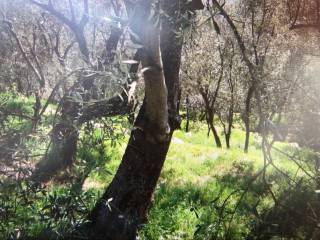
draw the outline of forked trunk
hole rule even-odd
[[[75,106],[74,100],[67,97],[64,99],[61,105],[61,117],[58,122],[53,128],[51,138],[51,142],[47,153],[44,158],[40,160],[32,177],[35,180],[39,182],[46,182],[62,169],[64,169],[73,165],[75,161],[79,135],[78,131],[81,127],[83,123],[99,118],[115,116],[130,113],[133,107],[131,98],[135,88],[135,78],[138,68],[138,64],[132,64],[129,72],[132,76],[124,86],[124,90],[121,95],[117,95],[109,99],[94,102],[86,105],[80,108]],[[107,43],[108,47],[106,50],[105,64],[110,64],[114,59],[114,48],[116,48],[122,32],[118,31],[113,31]],[[90,91],[94,84],[95,75],[84,77],[78,79],[79,84]],[[140,50],[138,50],[133,58],[138,62],[140,61]],[[101,70],[105,66],[101,65],[97,70]],[[83,96],[83,98],[89,98],[86,102],[90,99],[90,96]],[[79,92],[77,96],[81,96]]]
[[[161,69],[148,73],[157,74],[152,76],[144,75],[145,81],[157,79],[154,86],[161,86],[156,89],[147,83],[145,99],[144,103],[139,113],[123,158],[116,175],[103,196],[93,210],[90,216],[92,233],[95,239],[130,240],[136,239],[137,232],[140,225],[146,222],[147,215],[155,188],[163,166],[170,143],[173,132],[180,124],[178,115],[179,91],[179,74],[182,42],[176,34],[180,26],[175,22],[178,15],[177,11],[181,12],[179,1],[164,0],[162,8],[171,19],[162,18],[161,44],[161,52],[166,89],[162,88],[161,77],[162,73]],[[153,70],[155,66],[151,64],[158,61],[156,52],[149,47],[155,47],[154,43],[157,39],[148,39],[144,42],[145,54],[148,53],[151,58],[143,65],[150,64]],[[156,106],[151,103],[162,103],[165,92],[167,92],[167,113],[163,112],[165,106]],[[162,129],[166,117],[171,131],[167,132],[168,129]],[[153,119],[153,116],[159,116],[161,120]],[[157,97],[159,101],[149,98],[153,96]],[[154,90],[160,91],[159,93],[151,94]],[[142,19],[148,19],[144,15]],[[158,108],[153,110],[149,107]],[[147,36],[153,38],[155,36]]]

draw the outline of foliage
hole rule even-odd
[[[261,150],[261,139],[257,136],[254,141],[257,148],[251,147],[248,156],[241,151],[244,137],[244,132],[238,129],[234,130],[239,137],[233,139],[235,145],[229,150],[222,150],[212,147],[213,139],[203,137],[207,133],[202,125],[202,130],[189,133],[177,132],[176,134],[155,195],[155,201],[151,210],[149,223],[142,229],[142,239],[261,239],[279,236],[285,239],[298,239],[298,237],[313,233],[315,226],[297,216],[293,218],[294,214],[304,214],[310,205],[315,210],[318,203],[311,199],[317,199],[314,186],[314,182],[310,182],[307,176],[299,173],[298,184],[291,183],[285,175],[273,168],[266,171],[266,183],[261,171],[263,164]],[[296,176],[298,167],[286,156],[275,151],[273,160],[277,165],[291,176]],[[303,149],[299,150],[286,143],[279,146],[284,151],[299,152],[301,161],[312,160],[310,153],[304,153]],[[281,205],[275,204],[268,188],[271,183]],[[312,215],[310,207],[305,217]],[[189,150],[181,151],[182,146]],[[292,229],[287,228],[293,223]],[[282,221],[287,218],[287,222]]]
[[[319,222],[320,153],[319,74],[319,14],[313,9],[319,9],[318,1],[303,0],[285,1],[266,0],[208,1],[204,11],[195,12],[204,7],[200,0],[185,1],[186,5],[178,8],[182,15],[172,10],[171,1],[156,1],[148,7],[141,2],[141,8],[132,5],[132,1],[115,0],[102,2],[93,1],[0,0],[0,235],[0,239],[51,239],[86,238],[83,229],[87,226],[89,213],[100,197],[101,191],[111,183],[120,163],[138,107],[143,103],[140,114],[133,130],[145,133],[146,141],[156,131],[149,121],[160,122],[162,139],[168,147],[171,141],[167,137],[167,122],[177,128],[180,120],[178,109],[181,104],[182,129],[188,129],[188,134],[180,130],[174,133],[168,155],[156,189],[147,225],[139,225],[141,238],[146,240],[161,239],[249,239],[320,239]],[[149,113],[162,109],[156,117],[147,118]],[[161,159],[168,151],[159,145]],[[178,47],[168,54],[164,50],[169,46]],[[149,104],[158,93],[162,93],[160,99]],[[39,170],[47,179],[36,179]],[[129,175],[131,167],[128,163],[123,169]],[[148,158],[149,154],[142,154],[137,147],[136,154]],[[39,165],[52,170],[52,174],[45,171]],[[148,25],[153,30],[143,34]],[[175,67],[176,74],[167,73]],[[225,144],[219,139],[223,134],[225,139]],[[138,15],[142,8],[144,17]],[[143,75],[146,83],[139,81]],[[162,161],[156,171],[161,171]],[[178,74],[180,69],[181,91]],[[155,79],[161,79],[158,87]],[[171,63],[166,66],[165,58]],[[153,160],[151,168],[157,165]]]
[[[240,128],[234,129],[233,146],[230,150],[213,148],[213,137],[206,138],[206,126],[200,122],[193,122],[191,126],[191,132],[176,131],[171,148],[155,194],[155,199],[150,215],[150,222],[141,230],[141,239],[242,239],[246,237],[269,236],[280,235],[284,237],[293,237],[312,233],[313,229],[312,225],[306,221],[297,221],[298,217],[292,218],[291,208],[299,212],[311,211],[307,203],[316,208],[317,200],[312,182],[306,181],[304,173],[298,174],[300,181],[295,185],[288,184],[287,178],[276,170],[268,171],[268,182],[273,182],[272,186],[275,190],[285,208],[275,205],[268,191],[267,186],[262,177],[255,179],[255,175],[263,166],[261,148],[261,139],[257,134],[251,141],[249,155],[243,153],[242,148],[244,133]],[[49,231],[51,236],[60,237],[77,232],[81,234],[79,227],[99,196],[100,191],[110,182],[116,170],[124,150],[123,145],[126,139],[118,140],[114,144],[101,128],[89,126],[83,129],[80,147],[78,151],[78,161],[72,175],[76,177],[70,183],[60,186],[51,185],[47,187],[23,180],[16,181],[9,178],[1,180],[1,228],[3,232],[3,238],[13,239],[37,236],[48,236]],[[289,155],[294,154],[302,164],[314,164],[314,155],[309,151],[293,147],[287,143],[280,143],[275,146]],[[276,151],[273,154],[277,164],[291,175],[296,176],[297,166],[283,153]],[[125,136],[121,126],[121,119],[114,119],[115,133]],[[285,216],[288,222],[295,224],[297,231],[293,232],[291,228],[286,230],[282,221]],[[189,150],[181,152],[181,147]],[[31,221],[38,224],[26,224]]]

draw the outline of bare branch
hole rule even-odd
[[[33,71],[37,78],[41,88],[44,88],[45,86],[45,80],[44,75],[40,73],[40,69],[38,69],[33,65],[24,48],[22,44],[15,31],[14,30],[13,25],[10,21],[6,20],[3,20],[4,23],[7,24],[9,32],[13,36],[23,57],[27,63],[27,64],[31,69]]]
[[[57,18],[69,27],[70,29],[74,34],[79,46],[80,51],[84,58],[84,61],[89,64],[90,62],[90,57],[86,39],[84,35],[84,28],[87,23],[88,23],[89,19],[89,10],[88,1],[84,0],[84,12],[82,17],[79,23],[78,24],[72,16],[71,20],[69,19],[64,15],[53,7],[52,2],[50,1],[46,4],[39,3],[39,2],[34,0],[30,0],[31,2],[32,3],[47,11]],[[71,3],[71,11],[73,11],[72,1]]]
[[[48,11],[50,13],[61,21],[65,24],[72,29],[74,28],[74,23],[61,13],[54,8],[51,1],[47,4],[48,5],[40,3],[34,0],[30,0],[30,2],[38,6],[44,10]]]

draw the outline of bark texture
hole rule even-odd
[[[146,222],[147,215],[155,188],[163,166],[170,143],[173,131],[180,125],[178,114],[179,108],[179,75],[182,41],[176,34],[179,28],[177,21],[183,9],[180,8],[182,2],[169,0],[164,0],[161,5],[162,9],[171,19],[165,17],[161,19],[162,25],[160,37],[161,41],[160,45],[161,51],[161,56],[159,53],[155,38],[150,45],[147,39],[145,43],[143,66],[147,69],[153,61],[154,65],[151,65],[152,72],[147,70],[144,75],[146,83],[145,100],[140,110],[130,137],[124,156],[117,172],[113,180],[102,197],[93,210],[90,216],[92,233],[95,239],[130,240],[135,239],[140,225]],[[143,8],[148,6],[148,1],[142,1],[142,5],[139,9],[144,9],[140,19],[145,19],[150,8]],[[162,128],[166,125],[168,121],[170,128],[170,132]],[[159,94],[154,93],[155,87],[158,87]],[[167,102],[163,103],[163,97],[167,95]],[[139,36],[146,36],[138,30]],[[139,23],[139,16],[135,20]],[[155,85],[152,84],[151,80],[155,82]],[[162,68],[160,63],[162,59]],[[154,36],[148,39],[151,40]],[[152,109],[155,107],[159,109]]]

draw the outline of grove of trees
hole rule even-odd
[[[290,201],[286,198],[305,182],[295,180],[273,162],[274,151],[280,151],[298,167],[307,183],[301,187],[319,194],[320,114],[319,50],[320,0],[207,0],[58,0],[1,0],[0,5],[0,224],[4,239],[95,239],[128,240],[139,239],[139,231],[147,224],[162,170],[176,130],[192,132],[194,125],[204,123],[208,133],[202,138],[213,137],[212,147],[231,149],[236,147],[233,143],[234,129],[242,129],[245,139],[240,147],[248,155],[254,136],[260,136],[264,166],[249,180],[247,192],[261,176],[264,190],[274,204],[271,210],[257,221],[249,234],[238,239],[319,239],[319,203],[310,199],[300,222],[295,219],[286,224],[295,226],[295,231],[284,230],[272,237],[267,231],[280,215],[297,214],[298,210],[291,206],[285,207]],[[18,219],[26,219],[19,205],[38,207],[39,195],[50,201],[58,197],[49,192],[57,186],[66,186],[71,196],[65,214],[54,211],[65,203],[43,204],[54,214],[40,217],[46,226],[32,233],[20,227]],[[105,154],[107,141],[109,150],[123,140],[127,141],[121,161],[105,190],[101,195],[92,196],[82,189],[87,179],[106,164],[104,157],[98,157]],[[272,188],[275,179],[267,179],[270,167],[286,178],[287,189],[283,192]],[[307,160],[297,161],[297,156],[279,148],[278,142],[285,144],[294,143],[305,152]],[[237,239],[226,233],[223,237],[217,234],[209,239]],[[61,218],[66,226],[62,232],[54,221]],[[89,160],[82,160],[94,149],[99,149]],[[218,224],[223,221],[223,204]],[[13,207],[12,198],[18,199]]]

